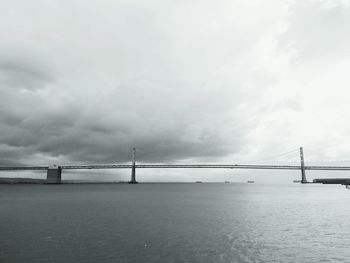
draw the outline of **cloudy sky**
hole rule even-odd
[[[131,148],[137,147],[139,160],[145,162],[202,162],[247,163],[302,147],[308,150],[308,162],[350,160],[350,59],[350,0],[306,0],[294,1],[272,0],[173,1],[155,0],[140,1],[130,0],[69,1],[47,0],[0,0],[0,164],[34,164],[109,163],[129,161]],[[293,160],[299,161],[296,153]],[[289,157],[279,161],[289,161]]]

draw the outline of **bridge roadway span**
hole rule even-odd
[[[244,165],[237,164],[231,165],[233,164],[136,164],[134,168],[210,168],[217,169],[215,168],[229,169],[257,169],[280,170],[301,170],[301,166],[295,165],[276,165],[242,164]],[[58,168],[66,170],[81,169],[119,169],[128,168],[130,169],[134,166],[131,164],[95,164],[93,165],[65,165],[55,166]],[[52,168],[49,166],[0,166],[0,171],[10,171],[41,170],[47,170]],[[304,170],[337,170],[341,171],[350,170],[350,166],[304,166]]]
[[[235,164],[137,164],[136,165],[134,161],[132,164],[106,164],[84,165],[71,165],[49,166],[0,166],[0,171],[14,171],[37,170],[47,170],[47,176],[46,183],[58,184],[61,183],[61,176],[62,170],[85,169],[121,169],[125,168],[133,170],[132,171],[131,179],[130,183],[137,183],[136,178],[136,169],[141,168],[190,168],[197,169],[195,168],[224,169],[254,169],[287,170],[301,170],[302,174],[302,183],[307,183],[305,174],[305,170],[336,170],[341,171],[350,170],[350,167],[346,166],[306,166],[302,165],[298,166],[284,165],[262,165],[254,164],[256,165],[247,164],[243,165]]]

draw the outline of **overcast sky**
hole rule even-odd
[[[308,155],[309,161],[320,162],[327,160],[350,160],[350,0],[311,0],[289,1],[275,0],[181,1],[147,0],[51,1],[0,0],[0,164],[34,164],[105,163],[129,161],[131,148],[138,147],[138,160],[145,162],[178,162],[182,161],[247,163],[303,146],[313,152]]]

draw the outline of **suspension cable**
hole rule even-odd
[[[299,148],[295,149],[282,153],[276,155],[270,156],[269,157],[257,160],[251,161],[251,163],[254,163],[264,161],[275,159],[279,157],[281,157],[289,154],[295,152],[299,151]]]

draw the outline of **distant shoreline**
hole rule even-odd
[[[1,179],[0,177],[0,184],[46,184],[46,179],[23,178],[6,178],[2,177]],[[116,182],[112,181],[98,181],[80,180],[62,180],[61,184],[125,184],[129,182],[119,181]]]
[[[24,178],[18,177],[14,178],[6,177],[0,177],[0,185],[22,184],[47,184],[46,179]],[[83,180],[62,180],[60,184],[128,184],[128,181],[105,181]],[[192,182],[140,182],[143,184],[174,184],[178,183],[183,184],[191,184],[212,183],[221,183],[225,184],[234,183],[246,183],[244,182],[231,182],[227,181],[221,182],[210,182],[194,181]]]

